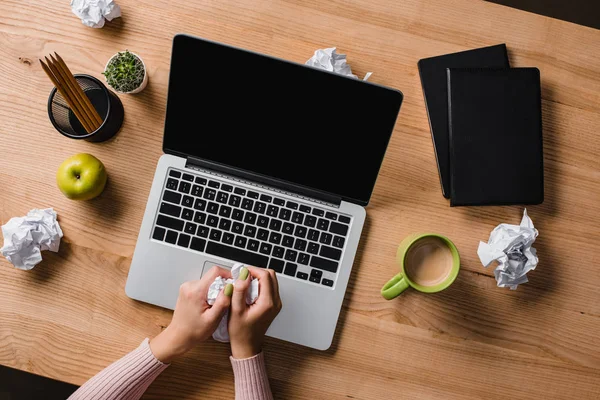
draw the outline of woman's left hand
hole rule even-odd
[[[171,362],[173,358],[183,354],[212,335],[231,303],[231,296],[233,292],[233,286],[229,283],[218,296],[212,307],[207,302],[207,295],[210,284],[219,276],[226,278],[231,278],[230,271],[215,266],[200,280],[183,283],[180,288],[179,295],[171,323],[168,327],[150,342],[150,348],[157,359],[165,363]]]

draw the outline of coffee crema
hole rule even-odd
[[[422,286],[435,286],[445,281],[452,271],[453,257],[448,245],[441,239],[436,237],[424,237],[413,243],[407,252],[404,261],[406,274],[411,281]]]

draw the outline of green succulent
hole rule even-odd
[[[126,51],[118,53],[108,64],[103,74],[106,78],[109,85],[116,90],[122,92],[129,92],[138,88],[142,84],[146,72],[145,71],[143,63],[137,56],[126,50]]]

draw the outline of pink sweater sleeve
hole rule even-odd
[[[94,399],[111,400],[136,400],[140,398],[148,387],[161,372],[169,366],[156,359],[149,346],[149,340],[147,337],[139,347],[119,360],[115,362],[94,376],[69,397],[69,400],[90,400]]]
[[[233,369],[235,382],[235,400],[273,400],[272,393],[269,384],[263,352],[253,357],[245,359],[238,359],[230,358]]]

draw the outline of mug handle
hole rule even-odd
[[[384,285],[381,291],[382,296],[387,300],[391,300],[399,295],[409,287],[409,285],[402,272],[401,272],[396,275]]]

